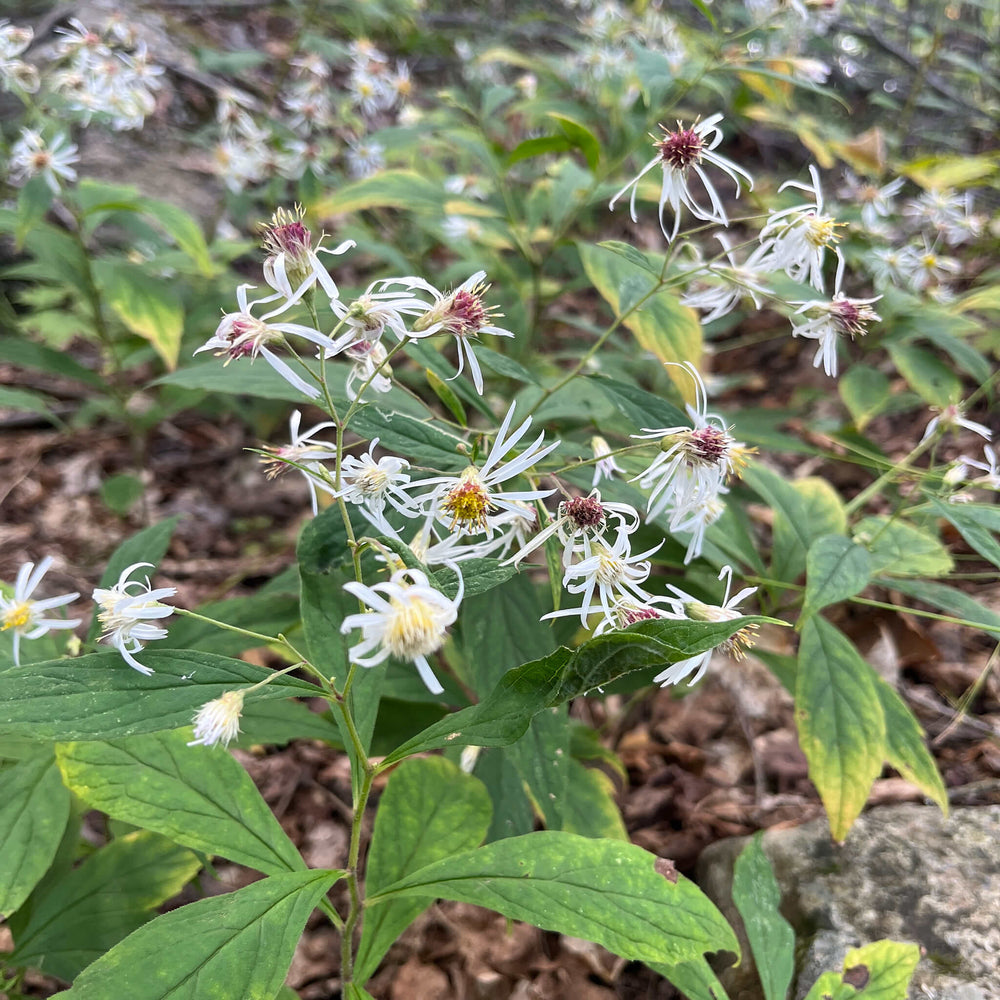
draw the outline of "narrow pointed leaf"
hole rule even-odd
[[[63,783],[50,750],[26,757],[15,765],[0,771],[0,917],[6,916],[18,909],[50,866],[59,845],[69,815],[70,797]]]
[[[780,912],[781,892],[771,866],[761,846],[761,836],[757,835],[751,839],[736,859],[733,878],[733,900],[742,918],[766,1000],[785,1000],[794,972],[795,932]]]
[[[886,756],[886,724],[872,669],[845,636],[822,618],[815,616],[807,620],[802,631],[796,676],[796,718],[800,744],[809,764],[809,776],[816,786],[827,812],[833,838],[839,842],[843,840],[865,803],[873,781],[880,771]]]

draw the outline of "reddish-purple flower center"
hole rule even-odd
[[[566,514],[574,523],[577,529],[591,529],[601,527],[605,519],[605,512],[600,502],[590,497],[576,497],[565,502],[563,506]]]
[[[690,438],[691,444],[689,452],[693,457],[709,464],[717,463],[728,454],[730,443],[729,435],[713,425],[691,431]]]
[[[460,289],[454,293],[449,304],[445,320],[445,324],[450,331],[457,336],[462,336],[477,333],[485,324],[487,317],[487,312],[479,295]]]
[[[640,607],[626,608],[621,611],[621,618],[625,625],[630,625],[640,621],[661,618],[660,614],[652,608]]]
[[[273,245],[280,248],[284,252],[293,256],[311,248],[311,233],[299,220],[282,225],[275,226],[267,236]]]
[[[666,165],[676,170],[684,170],[700,160],[704,142],[700,135],[693,129],[679,129],[675,132],[669,132],[665,130],[664,138],[656,143],[660,156],[661,161]]]

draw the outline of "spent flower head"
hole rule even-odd
[[[221,744],[225,748],[240,733],[240,721],[245,694],[243,690],[234,690],[223,693],[220,697],[205,704],[199,709],[193,720],[195,738],[188,742],[188,746],[203,745],[208,747]]]

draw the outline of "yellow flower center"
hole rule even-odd
[[[22,628],[30,622],[32,615],[31,606],[30,602],[23,602],[4,612],[2,618],[3,624],[0,631],[5,631],[12,628]]]
[[[816,248],[831,246],[838,242],[840,238],[836,231],[837,224],[833,218],[826,216],[812,216],[809,221],[807,236],[808,242]]]
[[[436,651],[441,646],[445,630],[434,618],[434,609],[419,597],[405,602],[395,600],[391,602],[394,613],[384,634],[384,644],[397,659],[413,659],[418,656],[426,656]]]
[[[624,580],[625,563],[603,546],[598,546],[597,551],[599,558],[596,576],[598,583],[605,586],[612,586]]]
[[[385,491],[389,478],[387,473],[379,468],[369,468],[356,478],[355,484],[365,496],[379,496]]]
[[[476,469],[470,466],[463,473],[460,482],[450,490],[441,505],[441,509],[451,517],[451,529],[454,530],[456,523],[468,528],[473,527],[481,531],[487,529],[487,515],[495,508],[490,500],[489,494]]]

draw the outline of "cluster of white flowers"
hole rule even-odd
[[[19,58],[30,46],[33,40],[33,32],[31,28],[12,25],[7,19],[1,19],[0,24],[0,83],[4,90],[22,92],[26,94],[36,93],[40,86],[40,78],[37,68]]]
[[[308,169],[318,176],[326,174],[341,144],[345,169],[353,177],[367,176],[384,166],[384,147],[368,135],[377,126],[392,123],[386,115],[404,107],[413,90],[409,67],[399,60],[392,69],[387,56],[363,38],[350,43],[348,66],[336,68],[315,53],[305,53],[290,60],[290,71],[276,97],[277,108],[265,108],[252,96],[226,87],[219,92],[216,116],[221,135],[214,151],[216,171],[229,190],[237,192],[275,176],[297,181]],[[340,144],[337,140],[346,123],[360,123],[360,129],[350,125]],[[274,128],[273,119],[280,116],[283,128]],[[338,100],[337,81],[343,84]]]

